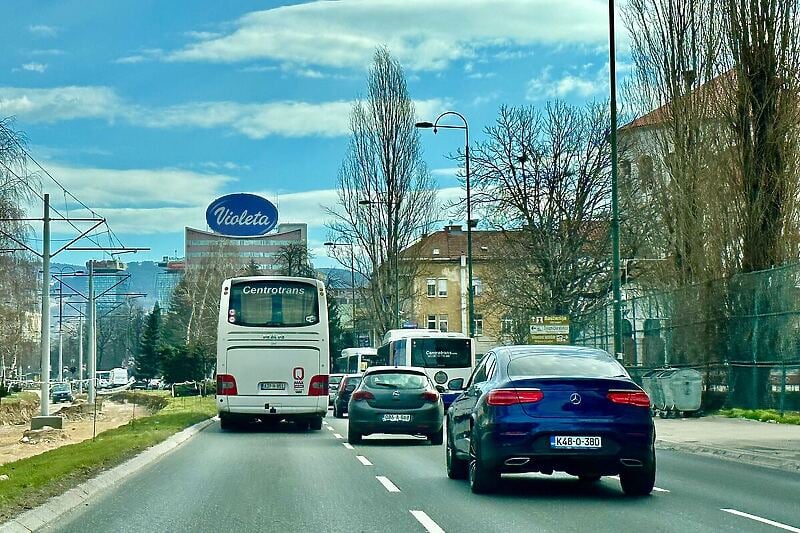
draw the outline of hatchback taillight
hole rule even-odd
[[[309,388],[309,396],[325,396],[329,395],[328,382],[329,375],[317,375],[312,377],[310,381]]]
[[[439,393],[434,391],[426,391],[422,393],[422,397],[424,401],[434,402],[438,402],[439,398]]]
[[[217,395],[237,395],[238,393],[236,381],[234,376],[226,374],[217,374]]]
[[[536,403],[543,399],[543,392],[539,389],[534,389],[496,389],[489,392],[487,396],[487,404],[494,406],[505,406],[523,403]]]
[[[617,404],[633,405],[633,406],[649,408],[651,404],[649,396],[644,391],[628,390],[609,390],[607,396],[610,401]]]
[[[374,395],[371,392],[367,391],[357,391],[352,394],[352,399],[356,401],[365,400],[369,400],[374,399]]]

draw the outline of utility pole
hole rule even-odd
[[[96,396],[96,331],[95,312],[94,277],[93,273],[94,261],[90,260],[87,264],[89,276],[88,281],[87,320],[89,348],[88,373],[88,405],[94,405]]]
[[[610,103],[611,125],[610,132],[611,154],[611,174],[612,216],[611,225],[612,247],[612,261],[613,265],[612,282],[614,345],[615,356],[623,351],[622,332],[621,285],[620,252],[620,227],[618,197],[617,132],[617,101],[615,46],[615,17],[614,0],[609,0],[609,37]]]
[[[84,377],[83,364],[84,357],[83,342],[83,318],[79,316],[79,363],[78,367],[79,387],[79,393],[83,393],[83,381]]]
[[[41,354],[41,382],[40,415],[44,417],[49,416],[49,392],[50,370],[50,275],[50,213],[49,194],[44,194],[43,230],[42,237],[43,242],[42,255],[43,274],[42,279],[41,320],[40,342]]]
[[[59,278],[59,323],[58,338],[59,342],[58,349],[58,381],[63,383],[63,284]]]

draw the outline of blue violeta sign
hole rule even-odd
[[[207,224],[214,232],[229,236],[243,237],[258,236],[266,234],[276,226],[278,221],[278,210],[269,200],[253,194],[243,193],[237,193],[220,197],[210,204],[206,212]]]

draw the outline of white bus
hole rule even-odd
[[[302,426],[320,430],[328,405],[329,346],[328,341],[329,330],[325,288],[321,281],[307,278],[267,276],[229,278],[223,283],[219,310],[217,350],[217,392],[216,401],[222,428],[230,429],[240,420],[259,419],[265,422],[292,420]]]
[[[344,374],[356,374],[361,373],[366,370],[369,366],[375,366],[377,354],[377,350],[373,348],[363,347],[357,348],[347,348],[342,350],[341,355],[335,362],[335,371]]]
[[[424,368],[433,382],[446,390],[442,394],[443,402],[447,408],[461,392],[452,392],[446,387],[449,381],[456,378],[463,378],[467,382],[475,363],[475,352],[473,340],[463,333],[449,332],[442,332],[430,329],[395,329],[387,332],[384,336],[382,344],[378,350],[378,364],[384,364],[401,366],[406,365]]]

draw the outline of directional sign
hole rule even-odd
[[[568,344],[570,329],[568,316],[537,316],[532,319],[530,327],[531,342],[535,344]]]

